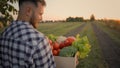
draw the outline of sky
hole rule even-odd
[[[89,19],[92,14],[94,14],[95,18],[98,19],[102,19],[106,18],[111,19],[120,19],[120,0],[46,0],[47,6],[46,5],[45,10],[43,16],[43,20],[59,20],[66,19],[68,17],[83,17],[85,19]],[[16,4],[16,8],[18,8],[17,6]]]

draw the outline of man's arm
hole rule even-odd
[[[44,39],[41,41],[40,42],[35,48],[35,51],[33,55],[33,62],[35,66],[35,68],[41,68],[39,67],[46,68],[55,68],[56,65],[55,64],[53,55],[51,49],[47,40],[45,39]]]

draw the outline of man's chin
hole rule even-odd
[[[32,26],[36,29],[39,27],[37,26]]]
[[[37,22],[35,25],[35,21],[33,24],[33,22],[31,23],[32,25],[35,29],[39,27],[39,24]]]
[[[32,26],[35,28],[36,30],[39,26],[39,24],[36,24]]]

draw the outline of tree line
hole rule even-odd
[[[70,17],[66,18],[66,22],[80,22],[91,21],[95,21],[95,16],[92,14],[90,17],[90,19],[86,20],[82,17]]]

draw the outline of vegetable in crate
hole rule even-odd
[[[77,34],[76,39],[72,44],[72,47],[73,45],[76,49],[77,47],[77,51],[78,50],[80,54],[79,58],[81,58],[81,59],[86,57],[87,55],[88,57],[88,54],[90,51],[91,46],[90,46],[87,36],[82,37],[81,38],[79,34],[78,36]]]
[[[59,44],[64,42],[67,38],[64,36],[58,36],[56,40]]]
[[[52,42],[55,42],[57,38],[57,37],[52,34],[49,34],[48,37]]]
[[[76,48],[72,46],[67,46],[69,47],[64,47],[64,48],[60,50],[59,56],[66,57],[74,57],[77,51],[77,49]]]

